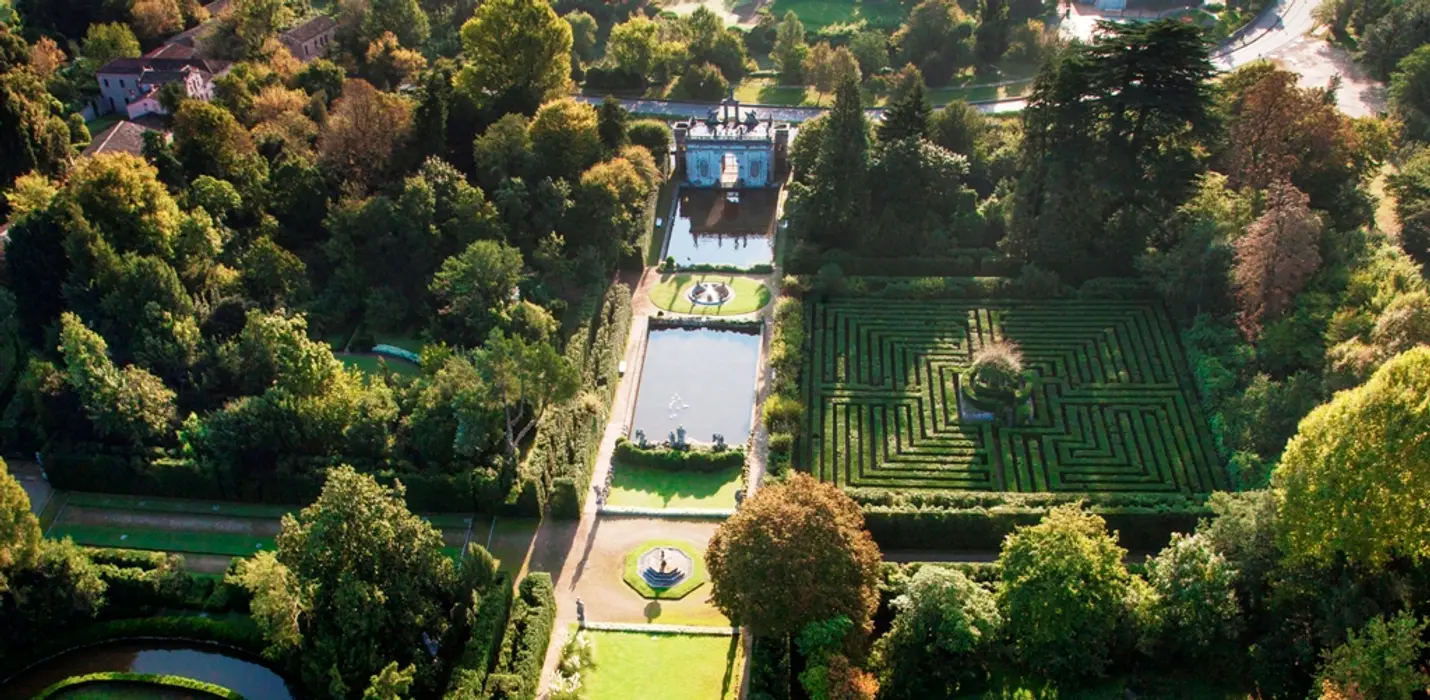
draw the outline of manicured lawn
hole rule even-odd
[[[736,467],[714,472],[679,472],[654,468],[621,465],[616,470],[608,505],[653,508],[735,508],[734,494],[741,488],[742,468]]]
[[[123,495],[70,492],[68,505],[98,508],[133,510],[163,513],[212,515],[259,518],[278,518],[287,513],[296,512],[299,508],[295,506],[288,506],[222,501],[209,501],[144,497]]]
[[[697,636],[590,631],[595,647],[596,667],[583,673],[589,700],[622,700],[633,697],[678,698],[693,700],[720,700],[737,698],[739,694],[741,664],[739,640],[735,637]]]
[[[652,303],[663,309],[680,313],[703,315],[731,315],[751,313],[764,307],[770,301],[770,291],[765,285],[753,279],[724,273],[678,273],[662,275],[662,281],[650,291]],[[724,304],[716,306],[697,305],[690,300],[687,293],[693,284],[700,281],[725,283],[730,285],[734,292],[734,298]]]
[[[208,554],[232,556],[247,556],[259,551],[275,549],[274,541],[270,538],[239,534],[183,532],[137,528],[103,527],[79,525],[56,525],[48,535],[53,538],[72,537],[75,542],[86,546],[136,549],[198,554]]]
[[[864,20],[872,27],[897,28],[906,18],[909,5],[896,2],[876,2],[864,0],[775,0],[770,9],[774,17],[783,17],[786,12],[794,11],[809,32],[831,24],[849,23]]]

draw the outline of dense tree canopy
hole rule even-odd
[[[482,3],[474,16],[462,28],[462,44],[471,60],[458,77],[458,87],[476,102],[493,101],[499,105],[530,114],[543,102],[564,95],[569,82],[570,62],[573,42],[571,26],[559,18],[545,0],[495,0]]]
[[[767,634],[795,633],[810,623],[842,614],[852,620],[856,631],[867,636],[877,603],[879,551],[863,525],[863,517],[855,503],[836,488],[799,473],[785,483],[767,486],[756,493],[729,519],[725,521],[710,542],[706,555],[713,585],[711,597],[715,605],[732,619]],[[785,562],[780,566],[770,566],[773,561]]]
[[[1421,437],[1430,418],[1423,399],[1430,387],[1430,350],[1421,346],[1388,361],[1365,385],[1340,393],[1305,417],[1273,477],[1290,553],[1323,561],[1339,554],[1352,561],[1379,567],[1398,557],[1422,560],[1429,554],[1430,524],[1416,504],[1427,496],[1422,492],[1424,481],[1416,476],[1430,460]]]

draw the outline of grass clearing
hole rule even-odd
[[[734,508],[734,495],[742,486],[742,468],[738,467],[712,472],[685,471],[681,472],[621,464],[616,470],[608,500],[608,505],[649,508]]]
[[[588,631],[595,644],[596,666],[583,674],[589,700],[622,700],[632,697],[635,688],[642,697],[698,700],[724,700],[739,697],[742,664],[739,637],[675,635],[625,632]]]
[[[755,279],[723,273],[676,273],[662,275],[660,283],[653,287],[650,292],[651,301],[659,308],[679,313],[701,315],[734,315],[752,313],[759,310],[769,303],[771,296],[770,289]],[[725,303],[718,305],[696,305],[686,294],[696,282],[721,282],[729,285],[734,293],[734,297]]]
[[[777,0],[769,7],[772,15],[778,19],[791,11],[795,12],[809,33],[829,25],[864,21],[871,27],[889,29],[895,29],[905,21],[910,5],[893,2],[877,2],[870,0]]]
[[[421,371],[419,365],[396,358],[373,354],[335,353],[336,357],[346,366],[373,377],[379,377],[384,375],[384,367],[399,376],[414,377],[420,375]]]

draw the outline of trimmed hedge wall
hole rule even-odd
[[[27,650],[27,655],[7,657],[0,664],[0,679],[7,678],[42,660],[68,650],[107,642],[138,638],[155,638],[217,644],[239,650],[259,658],[266,646],[261,633],[255,624],[248,618],[229,618],[221,619],[191,616],[133,618],[104,621],[70,630],[39,640]]]
[[[649,448],[642,448],[623,437],[617,440],[612,460],[620,463],[635,466],[650,467],[675,471],[692,471],[711,472],[745,465],[746,456],[742,446],[730,447],[722,451],[715,451],[705,448],[693,448],[681,450],[658,446]]]
[[[557,518],[579,519],[588,492],[594,463],[619,377],[619,363],[623,357],[631,323],[630,289],[622,284],[614,284],[607,290],[597,314],[568,339],[566,357],[581,371],[583,392],[598,395],[602,401],[602,412],[592,415],[580,394],[565,404],[551,407],[542,418],[533,447],[523,464],[507,503],[512,513],[538,518],[548,504]]]
[[[867,506],[863,508],[867,528],[883,550],[956,549],[995,551],[1001,549],[1004,538],[1017,527],[1037,524],[1048,511],[1050,507],[1016,507],[953,509],[915,508],[904,506]],[[1170,540],[1173,533],[1193,532],[1199,520],[1213,514],[1206,508],[1166,509],[1135,507],[1099,507],[1094,505],[1088,510],[1105,518],[1109,531],[1118,532],[1120,545],[1132,551],[1147,552],[1160,551]]]
[[[1002,256],[997,251],[980,248],[957,249],[944,256],[932,257],[926,256],[879,258],[863,257],[837,249],[814,255],[808,255],[798,248],[786,258],[786,270],[792,274],[815,274],[824,265],[837,264],[849,275],[869,276],[927,277],[936,276],[1012,276],[1017,274],[1023,263]]]
[[[507,625],[512,599],[512,587],[510,577],[499,573],[496,579],[482,597],[476,618],[461,656],[454,666],[448,696],[456,698],[477,697],[481,695],[487,679],[501,647],[502,634]]]
[[[244,700],[244,696],[236,692],[218,685],[180,676],[160,674],[151,674],[120,672],[102,672],[67,678],[48,687],[31,700],[48,700],[65,690],[78,686],[105,683],[122,683],[158,686],[196,692],[227,700]]]
[[[556,614],[556,606],[552,581],[547,572],[533,572],[520,583],[518,596],[514,600],[497,663],[493,672],[487,679],[486,691],[492,700],[534,700],[539,683]]]

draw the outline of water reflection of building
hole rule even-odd
[[[771,118],[761,121],[755,112],[747,111],[741,121],[739,102],[728,98],[703,121],[677,122],[674,127],[677,166],[689,187],[735,189],[778,187],[786,173],[790,131],[789,124],[775,124]]]

